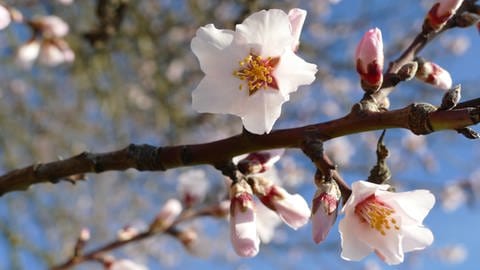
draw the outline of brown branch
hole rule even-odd
[[[360,110],[354,110],[342,118],[322,123],[296,128],[279,130],[263,135],[256,135],[245,132],[235,136],[221,140],[202,144],[159,147],[148,145],[131,145],[121,150],[105,153],[90,153],[86,152],[67,159],[46,163],[39,163],[23,168],[10,171],[0,177],[0,195],[17,190],[24,190],[33,184],[45,182],[56,183],[61,180],[76,181],[73,177],[66,178],[73,175],[81,175],[85,173],[98,173],[106,171],[122,171],[132,168],[141,171],[161,171],[178,167],[205,164],[215,165],[238,155],[263,150],[278,148],[300,148],[306,133],[314,130],[321,140],[325,141],[337,137],[360,132],[392,128],[404,128],[412,130],[415,134],[425,134],[435,131],[447,129],[457,129],[478,123],[480,113],[478,109],[470,108],[464,108],[447,111],[434,111],[435,107],[429,105],[415,104],[401,109],[383,112],[367,112]],[[478,107],[478,102],[470,103]],[[423,111],[429,107],[431,111]]]
[[[143,240],[157,235],[166,234],[176,238],[181,241],[183,231],[175,227],[180,223],[204,216],[219,217],[215,211],[218,207],[214,205],[210,205],[201,209],[184,211],[175,221],[170,227],[162,231],[151,230],[149,229],[139,233],[131,238],[127,239],[118,239],[110,242],[88,252],[80,254],[75,254],[70,258],[64,262],[55,266],[51,267],[51,270],[65,270],[82,263],[89,261],[101,261],[105,254],[115,249],[120,248],[135,242],[139,242]]]

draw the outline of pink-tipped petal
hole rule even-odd
[[[289,11],[288,16],[288,17],[290,21],[292,32],[293,38],[294,36],[294,41],[292,45],[292,50],[295,51],[297,50],[300,43],[300,37],[303,26],[306,18],[307,12],[307,11],[302,9],[294,8]]]

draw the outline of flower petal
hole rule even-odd
[[[229,30],[220,29],[216,29],[213,24],[209,24],[203,27],[202,27],[197,30],[196,35],[191,42],[191,48],[192,50],[199,60],[202,71],[206,73],[208,71],[212,70],[216,70],[217,62],[219,60],[218,53],[229,45],[230,45],[233,39],[233,31]]]
[[[315,243],[318,244],[325,240],[328,234],[336,219],[337,213],[338,212],[336,212],[329,214],[325,211],[322,209],[316,209],[318,210],[314,213],[313,213],[311,218],[312,222],[312,236]]]
[[[385,235],[383,235],[378,231],[369,228],[364,230],[356,236],[362,241],[366,243],[381,256],[381,259],[385,261],[387,264],[392,265],[401,263],[404,259],[404,252],[402,248],[402,240],[403,236],[398,231],[392,230],[387,230]],[[363,223],[362,226],[366,227]],[[400,220],[397,221],[400,222]]]
[[[239,256],[248,257],[252,257],[256,255],[259,251],[259,245],[260,241],[257,234],[256,227],[255,217],[255,213],[253,209],[248,209],[244,211],[237,209],[232,217],[231,216],[230,225],[231,241],[235,251]]]
[[[398,208],[402,209],[407,216],[411,218],[416,222],[421,224],[428,213],[432,208],[435,202],[435,197],[430,191],[426,190],[416,190],[408,192],[392,193],[378,196],[387,203],[391,202],[398,206]],[[404,219],[404,223],[408,225],[409,221]]]
[[[257,134],[269,133],[272,129],[274,123],[279,117],[281,113],[281,105],[289,99],[281,95],[275,90],[266,89],[268,90],[261,90],[254,94],[248,97],[249,101],[243,105],[243,111],[241,114],[242,120],[245,127],[248,131]]]
[[[358,235],[363,233],[361,229],[361,224],[356,221],[351,217],[345,216],[339,223],[339,230],[341,237],[341,242],[342,250],[341,257],[346,260],[358,261],[362,259],[368,255],[368,254],[374,250],[358,238]]]
[[[402,232],[404,237],[402,245],[403,245],[404,252],[408,252],[416,250],[420,250],[425,248],[433,243],[434,237],[430,229],[424,227],[418,226],[410,226],[403,228]]]
[[[236,42],[244,44],[252,44],[261,45],[256,48],[260,50],[253,52],[263,57],[273,57],[281,55],[285,48],[290,48],[295,41],[291,31],[290,21],[287,14],[283,11],[278,9],[271,9],[267,11],[263,10],[255,13],[246,18],[243,23],[236,26],[235,41]]]
[[[288,94],[297,90],[299,86],[304,85],[308,85],[312,83],[315,79],[315,75],[317,71],[316,65],[307,62],[302,59],[295,54],[290,50],[286,50],[282,55],[279,63],[276,69],[274,70],[273,75],[276,79],[279,87],[280,92],[284,95],[288,95]]]
[[[302,196],[298,194],[294,194],[292,195],[286,192],[284,194],[284,198],[280,200],[273,200],[273,204],[277,213],[278,213],[281,219],[289,226],[295,230],[305,225],[308,221],[310,217],[311,213],[308,204]]]
[[[390,185],[379,185],[375,184],[365,181],[357,181],[352,184],[352,193],[347,201],[343,207],[342,212],[353,212],[356,204],[361,201],[365,199],[367,197],[373,194],[379,190],[387,190],[389,186]]]
[[[295,52],[298,47],[300,42],[299,41],[304,22],[305,22],[306,17],[307,13],[306,10],[296,8],[289,10],[288,17],[289,19],[291,24],[292,34],[294,38],[294,42],[292,45],[292,50]]]
[[[220,79],[213,76],[205,76],[194,91],[192,93],[192,107],[199,112],[219,113],[228,114],[234,114],[238,115],[243,111],[242,107],[243,103],[238,100],[247,99],[245,91],[239,91],[238,86],[239,80],[233,77],[234,76]]]

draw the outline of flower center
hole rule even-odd
[[[361,221],[369,224],[371,228],[376,230],[382,234],[382,235],[386,235],[386,230],[393,228],[398,231],[401,228],[397,225],[397,221],[391,216],[395,211],[395,210],[381,201],[374,195],[371,195],[359,203],[355,207],[355,213],[361,220]]]
[[[269,87],[273,89],[278,90],[278,86],[276,81],[272,74],[274,69],[279,62],[280,58],[276,57],[274,58],[270,57],[263,59],[259,56],[253,54],[249,54],[246,58],[239,62],[240,68],[232,73],[232,74],[240,79],[247,82],[248,89],[250,97],[260,89],[266,89]],[[238,87],[242,90],[242,84]]]

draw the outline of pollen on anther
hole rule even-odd
[[[369,227],[377,231],[382,235],[385,236],[388,231],[393,228],[398,231],[400,228],[396,220],[392,216],[395,212],[395,210],[380,200],[374,195],[371,195],[356,205],[354,213],[359,217],[360,221],[369,225]]]
[[[277,84],[273,75],[274,68],[279,62],[278,58],[273,58],[269,57],[263,60],[262,57],[255,55],[251,54],[246,57],[243,60],[239,61],[240,69],[234,71],[233,75],[241,80],[246,82],[247,88],[248,86],[249,95],[252,95],[261,89],[274,89],[278,90]],[[242,83],[238,89],[243,90]]]

